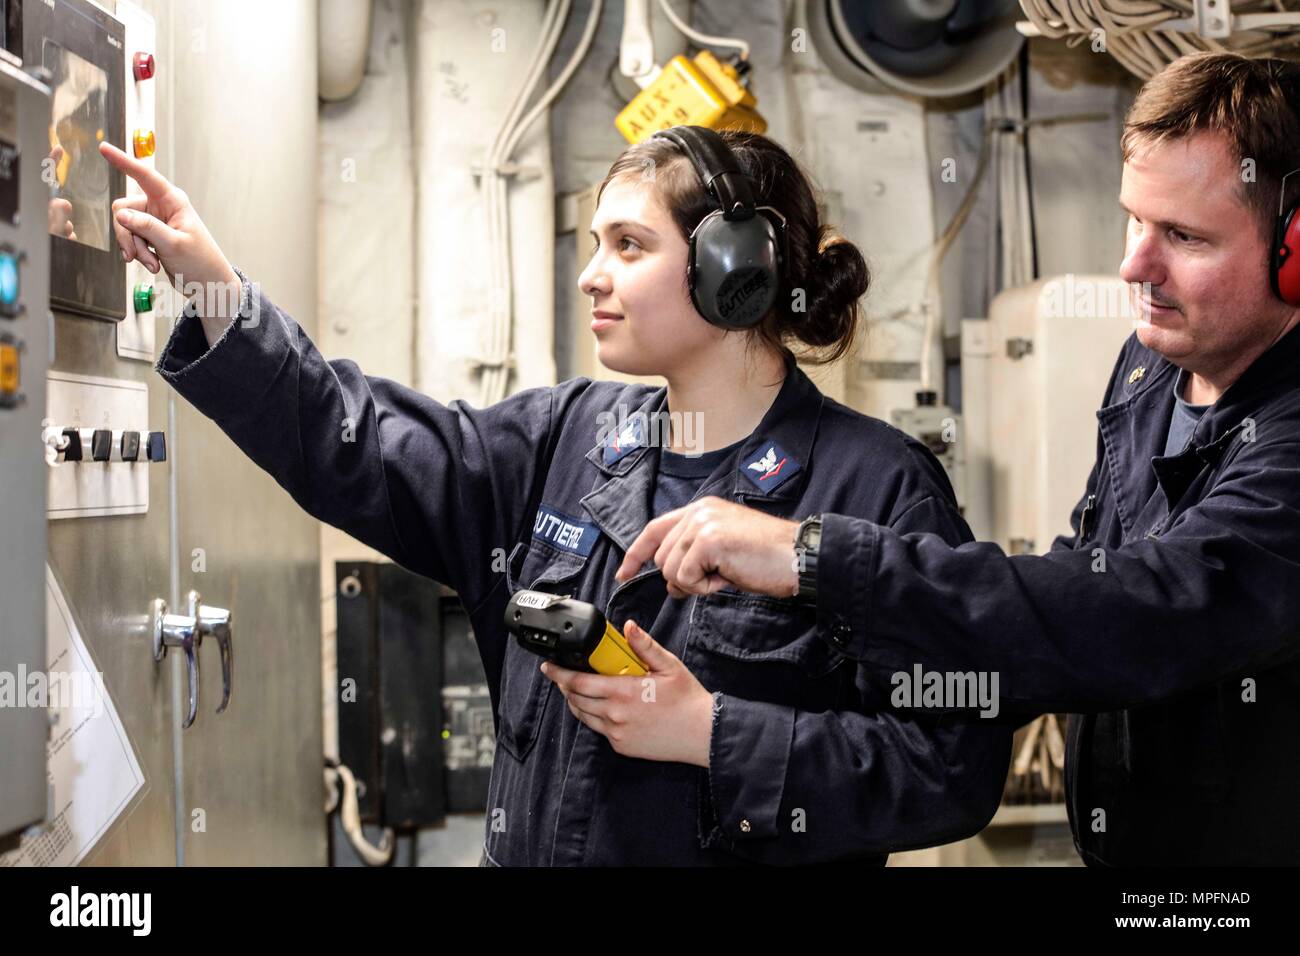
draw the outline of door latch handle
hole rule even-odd
[[[168,614],[166,601],[160,598],[153,600],[151,607],[153,651],[155,661],[163,661],[169,647],[179,647],[185,652],[187,667],[188,703],[186,716],[183,722],[184,729],[190,727],[195,719],[197,711],[198,685],[198,669],[197,652],[200,636],[195,615]]]
[[[164,660],[168,647],[180,647],[186,654],[188,691],[186,715],[183,722],[184,729],[190,727],[196,718],[199,688],[198,651],[205,635],[217,640],[221,657],[223,694],[215,713],[225,712],[231,698],[233,678],[233,633],[231,612],[227,609],[202,605],[200,593],[191,589],[187,595],[187,614],[170,614],[164,599],[154,599],[151,609],[154,660]]]
[[[221,703],[215,713],[222,713],[227,707],[231,698],[233,679],[233,629],[231,612],[227,609],[198,604],[198,593],[191,592],[197,612],[199,639],[210,636],[217,640],[219,647],[222,667],[223,695]]]

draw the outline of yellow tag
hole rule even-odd
[[[692,61],[681,55],[675,56],[665,65],[656,79],[636,96],[616,117],[615,125],[629,143],[638,143],[658,130],[677,125],[696,125],[716,129],[732,129],[761,133],[766,130],[766,122],[757,111],[754,96],[739,83],[734,67],[717,61],[708,51],[703,51]]]
[[[1128,378],[1128,384],[1132,384],[1142,378],[1145,372],[1145,367],[1139,366],[1132,370]]]

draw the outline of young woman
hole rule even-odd
[[[606,367],[667,379],[667,388],[580,380],[524,391],[486,409],[436,402],[397,383],[364,375],[350,360],[325,361],[298,325],[228,263],[180,190],[110,146],[103,155],[142,184],[146,197],[115,203],[115,225],[124,256],[189,283],[230,283],[241,291],[239,312],[195,300],[186,306],[156,369],[311,513],[417,571],[454,587],[470,614],[496,710],[498,738],[487,809],[485,863],[513,865],[881,862],[887,852],[968,837],[987,823],[998,803],[1009,757],[1010,729],[970,716],[894,710],[889,688],[875,685],[821,633],[815,601],[759,598],[727,590],[686,600],[671,597],[653,565],[619,585],[613,577],[626,549],[653,516],[710,494],[799,518],[825,511],[867,518],[903,532],[934,532],[955,545],[971,539],[941,468],[924,447],[891,427],[825,398],[795,364],[791,344],[835,359],[851,347],[869,275],[859,250],[821,225],[810,184],[784,149],[761,135],[691,133],[723,162],[736,162],[776,239],[784,218],[776,297],[756,326],[736,331],[705,320],[687,282],[691,235],[717,205],[723,184],[706,185],[680,140],[654,137],[623,152],[600,189],[591,259],[578,281],[592,301],[592,327]],[[510,595],[521,587],[557,592],[594,604],[619,625],[650,671],[649,678],[577,674],[542,662],[509,638],[502,617]],[[758,282],[746,281],[726,292],[724,310],[745,305]]]

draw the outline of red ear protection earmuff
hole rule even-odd
[[[1300,216],[1296,215],[1300,207],[1300,196],[1287,202],[1286,193],[1287,181],[1300,170],[1294,169],[1283,177],[1279,186],[1278,213],[1270,259],[1270,282],[1274,293],[1289,306],[1300,307]],[[1300,117],[1300,74],[1292,62],[1270,58],[1270,73],[1278,84],[1292,110]]]
[[[1300,198],[1285,206],[1280,206],[1276,232],[1272,253],[1270,274],[1273,291],[1283,301],[1293,307],[1300,307],[1300,214]]]

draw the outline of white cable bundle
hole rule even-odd
[[[1195,13],[1192,0],[1019,0],[1024,13],[1043,36],[1068,39],[1071,45],[1100,38],[1106,51],[1131,72],[1146,80],[1177,58],[1196,51],[1235,52],[1254,57],[1295,55],[1300,44],[1300,35],[1292,24],[1268,24],[1269,16],[1290,12],[1284,0],[1247,0],[1232,5],[1234,19],[1244,20],[1251,33],[1234,34],[1229,43],[1187,32],[1159,28],[1170,21],[1191,19]],[[1249,16],[1258,12],[1266,16]]]
[[[481,184],[487,217],[489,256],[489,296],[488,300],[490,336],[486,351],[488,363],[482,372],[481,397],[484,406],[503,400],[508,391],[510,351],[513,315],[507,177],[516,171],[509,165],[510,156],[526,131],[563,89],[590,48],[603,7],[603,0],[594,0],[580,41],[562,72],[522,120],[520,116],[537,87],[543,71],[553,56],[571,6],[571,0],[553,0],[548,5],[543,21],[541,37],[528,73],[495,137],[484,164]]]
[[[487,154],[481,180],[487,217],[489,256],[489,339],[481,383],[481,401],[486,406],[507,397],[513,308],[508,205],[508,177],[519,171],[510,164],[510,157],[526,131],[564,88],[590,49],[602,12],[603,0],[593,0],[581,38],[561,73],[522,120],[519,116],[537,88],[542,72],[553,56],[571,7],[571,0],[550,0],[543,20],[541,36],[530,69]],[[659,0],[659,7],[678,30],[701,46],[719,46],[737,49],[741,59],[749,58],[750,44],[739,38],[707,35],[696,31],[683,21],[666,0]]]

